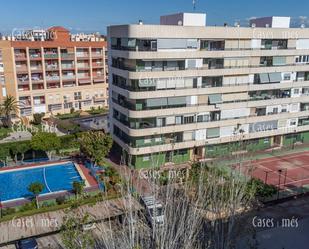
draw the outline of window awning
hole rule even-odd
[[[172,98],[168,98],[168,105],[185,105],[186,103],[186,97],[170,97]]]
[[[260,79],[260,83],[262,84],[271,82],[269,80],[269,75],[266,73],[261,73],[263,74],[259,74]]]
[[[282,81],[282,77],[281,73],[269,73],[269,76],[270,82],[278,82]]]
[[[207,138],[215,138],[220,137],[220,128],[210,128],[206,130],[207,134]]]
[[[209,95],[209,103],[212,104],[218,104],[223,102],[222,99],[222,95],[220,94],[212,94],[214,95]]]
[[[273,59],[273,65],[276,66],[281,65],[285,65],[286,63],[286,57],[282,56],[274,56]]]
[[[147,99],[147,107],[153,107],[162,106],[166,106],[167,104],[167,98],[156,98],[152,99]]]

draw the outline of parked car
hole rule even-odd
[[[160,201],[153,196],[143,196],[141,199],[143,205],[145,206],[146,210],[146,217],[151,226],[162,226],[164,223],[164,212],[162,203],[160,203]]]
[[[16,248],[19,249],[38,249],[38,245],[36,239],[34,238],[27,238],[29,239],[25,239],[19,240],[16,244]]]

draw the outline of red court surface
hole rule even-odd
[[[293,154],[277,156],[273,156],[269,158],[255,160],[250,162],[246,162],[242,167],[242,171],[252,176],[261,180],[265,183],[279,187],[282,189],[291,189],[303,187],[309,184],[309,152],[302,152]],[[234,168],[238,168],[240,166],[234,166]]]

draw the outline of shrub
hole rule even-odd
[[[278,190],[277,189],[275,186],[270,185],[266,184],[262,181],[259,179],[252,178],[248,183],[248,187],[253,186],[254,186],[255,190],[255,193],[257,197],[262,198],[266,198],[271,197],[275,194],[276,194]]]
[[[56,203],[59,205],[61,205],[65,203],[66,201],[66,197],[65,196],[61,196],[56,198]]]
[[[36,206],[35,201],[32,201],[32,202],[24,204],[24,205],[20,207],[19,211],[22,212],[32,210],[36,208]]]
[[[6,208],[2,210],[2,215],[4,216],[13,214],[17,211],[16,210],[15,208]]]
[[[33,115],[33,121],[31,122],[33,125],[37,125],[41,124],[42,120],[42,119],[45,115],[45,113],[36,113],[34,114]]]

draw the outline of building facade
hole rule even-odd
[[[33,32],[28,31],[19,36],[7,37],[3,37],[0,41],[0,79],[1,83],[0,102],[8,95],[12,95],[19,101],[20,111],[19,116],[31,117],[35,113],[43,113],[49,114],[68,113],[73,108],[76,110],[87,110],[93,107],[108,107],[108,82],[107,59],[107,49],[106,41],[97,37],[91,37],[90,41],[80,41],[74,36],[72,37],[68,30],[62,27],[53,27],[45,31],[41,30]]]
[[[211,27],[205,26],[206,14],[178,14],[161,18],[161,25],[131,25],[111,26],[108,30],[110,86],[110,128],[114,141],[127,152],[130,164],[138,168],[169,163],[176,163],[213,157],[224,154],[241,141],[245,146],[242,150],[257,150],[299,142],[309,142],[309,28],[289,28],[289,18],[269,18],[265,20],[259,19],[250,27]]]

